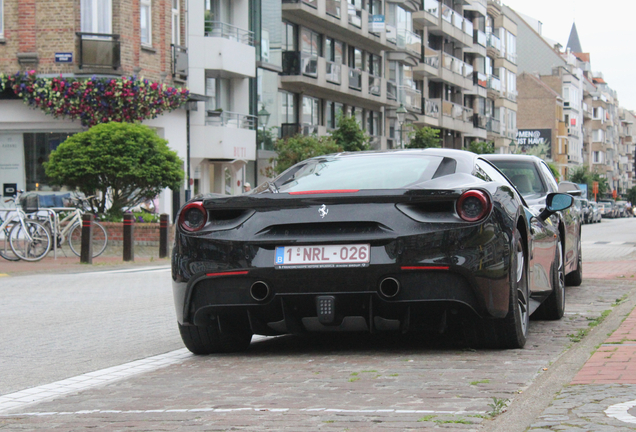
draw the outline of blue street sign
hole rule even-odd
[[[73,53],[71,52],[65,52],[61,53],[55,53],[55,62],[58,63],[72,63],[73,61]]]

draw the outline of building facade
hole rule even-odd
[[[39,76],[73,78],[139,76],[155,82],[178,86],[185,84],[184,77],[174,73],[174,49],[185,36],[184,0],[0,0],[0,72],[8,75],[32,70]],[[0,185],[10,184],[25,190],[51,190],[42,165],[54,149],[70,135],[85,130],[79,121],[60,120],[29,108],[9,88],[0,94]],[[155,129],[185,161],[186,155],[186,111],[177,110],[159,118],[143,122]],[[160,211],[172,213],[173,194],[167,191],[161,197]],[[182,191],[177,191],[175,203],[182,202]]]

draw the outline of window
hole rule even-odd
[[[297,51],[296,32],[296,26],[287,22],[283,22],[282,25],[283,26],[282,33],[283,42],[282,43],[282,51]]]
[[[603,108],[601,107],[596,107],[594,108],[593,109],[593,119],[596,120],[601,120],[602,122],[603,123],[605,119],[605,113]]]
[[[368,122],[367,127],[367,132],[372,136],[378,136],[381,134],[380,129],[380,117],[381,113],[374,111],[369,111],[367,119]]]
[[[344,43],[338,40],[327,37],[326,40],[325,55],[328,61],[334,62],[338,64],[343,64],[344,56]]]
[[[335,129],[338,125],[338,121],[339,117],[343,115],[344,109],[342,103],[328,101],[326,105],[325,117],[326,125],[328,129]]]
[[[180,45],[180,25],[179,4],[179,0],[172,0],[172,44],[176,45]]]
[[[321,36],[317,33],[311,30],[306,28],[302,28],[301,33],[301,50],[303,54],[309,56],[313,58],[321,55]]]
[[[0,0],[0,37],[1,39],[4,35],[3,18],[3,0]]]
[[[511,62],[516,64],[517,57],[516,52],[516,36],[511,33],[506,31],[507,36],[506,47],[506,58]]]
[[[595,129],[597,130],[593,130],[592,138],[593,142],[604,142],[605,135],[604,130],[600,129]]]
[[[593,151],[592,153],[593,159],[593,163],[603,163],[603,153],[600,151]]]
[[[374,54],[370,54],[367,56],[367,60],[368,65],[367,69],[370,75],[380,77],[382,76],[381,69],[382,58],[379,56]]]
[[[296,123],[296,115],[294,99],[294,95],[295,94],[283,91],[279,91],[280,109],[280,117],[281,124],[290,123]]]
[[[320,99],[315,98],[307,96],[303,96],[303,101],[302,124],[305,125],[320,125]]]
[[[88,33],[95,33],[112,34],[112,7],[111,0],[81,0],[81,31]]]
[[[152,33],[151,10],[151,0],[140,0],[140,39],[142,45],[151,46],[152,44]]]
[[[353,69],[363,70],[364,65],[363,60],[363,51],[350,45],[349,50],[349,67]]]

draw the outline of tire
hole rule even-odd
[[[245,351],[249,346],[253,335],[247,331],[241,331],[229,333],[221,333],[217,325],[207,326],[194,326],[182,325],[178,323],[179,330],[184,344],[193,354],[202,355],[218,353],[227,353]]]
[[[559,237],[555,254],[555,258],[551,273],[552,285],[553,291],[534,313],[533,316],[539,319],[552,320],[558,320],[562,318],[564,314],[565,304],[565,285],[564,264],[562,243]]]
[[[97,257],[103,253],[107,246],[108,240],[107,230],[99,223],[94,221],[93,224],[92,256],[92,258]],[[80,223],[76,223],[72,228],[69,234],[68,241],[70,247],[73,253],[79,257],[81,253],[81,242],[82,228]]]
[[[578,248],[577,266],[576,270],[566,275],[565,282],[567,286],[580,286],[582,282],[582,269],[583,265],[582,260],[582,250],[580,237],[579,235]]]
[[[464,324],[464,336],[469,344],[486,348],[497,348],[508,349],[523,348],[526,342],[529,323],[529,291],[526,254],[519,232],[516,228],[513,234],[512,249],[509,276],[510,282],[509,305],[507,317],[500,319],[479,319],[468,325]]]
[[[49,251],[51,247],[51,237],[48,231],[42,224],[27,219],[24,223],[18,223],[14,225],[9,234],[10,244],[11,249],[16,256],[23,260],[32,262],[41,260]]]
[[[5,229],[0,232],[0,257],[6,260],[11,261],[19,261],[20,259],[13,251],[10,246],[10,238],[9,234],[15,223],[10,223]]]

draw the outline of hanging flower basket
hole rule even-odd
[[[154,118],[178,108],[186,102],[190,91],[152,82],[135,77],[107,78],[92,77],[88,79],[64,78],[38,78],[33,70],[27,73],[20,72],[9,76],[0,76],[0,92],[8,85],[29,106],[40,109],[45,113],[54,117],[80,120],[83,126],[91,127],[97,124],[113,121],[120,122],[136,122]]]

